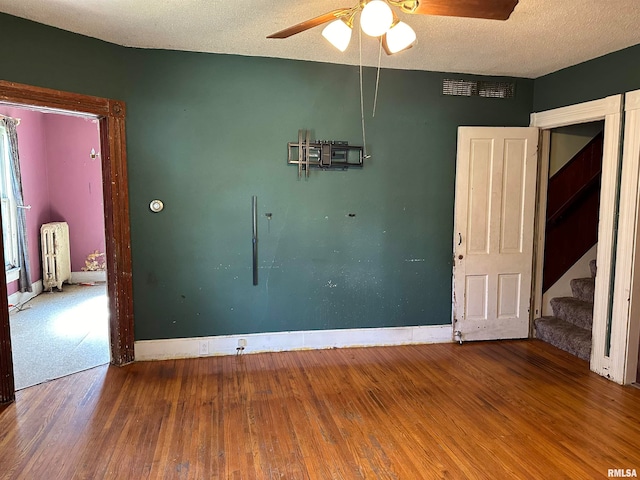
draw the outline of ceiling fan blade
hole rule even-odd
[[[519,0],[420,0],[417,8],[411,13],[428,15],[449,16],[475,18],[501,20],[507,20],[510,16]]]
[[[328,22],[349,14],[354,9],[348,8],[340,8],[305,21],[270,35],[266,38],[272,38],[283,39],[302,32]]]

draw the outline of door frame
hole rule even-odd
[[[624,224],[622,217],[616,226],[616,207],[618,196],[622,126],[622,115],[623,95],[614,95],[602,99],[531,114],[530,125],[541,129],[540,172],[534,263],[535,274],[533,298],[532,319],[540,316],[542,309],[542,283],[549,162],[550,129],[577,124],[605,120],[601,188],[598,234],[597,265],[598,271],[596,275],[592,335],[592,348],[590,366],[592,371],[621,383],[621,378],[613,377],[611,356],[615,346],[612,340],[611,349],[607,354],[607,328],[610,315],[617,311],[616,290],[611,284],[614,272],[612,263],[616,250],[620,259],[623,254],[623,245],[616,245],[616,230],[619,236]],[[629,210],[625,198],[620,197],[620,214]],[[618,267],[615,277],[617,285],[619,272]]]
[[[109,314],[111,365],[122,365],[134,361],[134,329],[128,187],[126,158],[125,103],[121,101],[37,87],[0,80],[0,102],[23,107],[35,107],[39,110],[74,112],[95,116],[99,120],[101,141],[100,154],[102,165],[106,247],[107,283],[109,302]],[[0,274],[0,403],[13,401],[15,397],[6,278]],[[0,261],[3,254],[0,248]]]
[[[619,383],[628,384],[636,382],[639,358],[638,357],[640,330],[640,302],[638,298],[640,291],[640,253],[638,249],[640,242],[639,214],[638,209],[640,205],[640,90],[625,93],[625,117],[621,195],[625,202],[621,202],[618,246],[621,251],[618,257],[622,260],[616,265],[616,288],[614,302],[614,314],[612,322],[612,364],[611,368],[613,376]]]

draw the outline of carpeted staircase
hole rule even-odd
[[[591,277],[574,279],[570,281],[573,297],[562,297],[554,298],[550,301],[554,316],[542,317],[534,320],[536,337],[589,362],[591,350],[591,332],[593,320],[593,308],[596,266],[595,259],[590,262]]]

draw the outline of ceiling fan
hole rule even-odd
[[[400,21],[389,6],[398,7],[405,13],[414,14],[448,16],[500,20],[508,20],[519,0],[361,0],[358,4],[350,8],[340,8],[302,22],[270,35],[266,38],[284,39],[323,24],[330,23],[322,32],[324,37],[341,51],[345,50],[349,42],[356,13],[361,12],[361,28],[368,35],[381,38],[386,53],[390,55],[411,47],[416,39],[415,32],[405,23]]]

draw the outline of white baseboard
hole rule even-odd
[[[17,308],[17,306],[22,305],[43,292],[43,288],[42,279],[32,283],[32,292],[16,292],[8,296],[9,312]]]
[[[71,274],[70,283],[74,284],[83,283],[102,282],[106,282],[107,278],[106,271],[82,271],[78,272],[72,272]]]
[[[240,339],[247,342],[243,353],[275,352],[312,349],[384,346],[413,344],[452,343],[452,325],[440,325],[438,326],[421,326],[303,331],[264,333],[236,335],[135,341],[135,360],[140,361],[173,359],[236,354]]]

